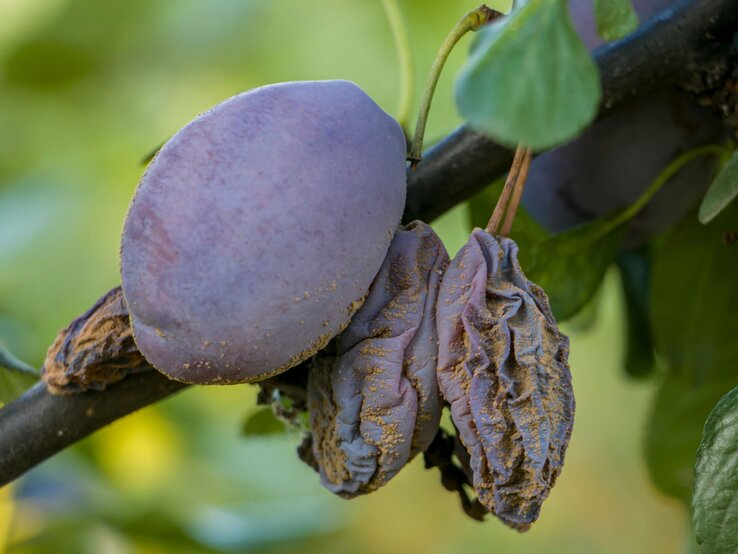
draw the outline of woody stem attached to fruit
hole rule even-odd
[[[486,228],[489,234],[507,236],[509,233],[520,202],[532,159],[532,151],[522,146],[518,146],[502,192]]]

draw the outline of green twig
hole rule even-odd
[[[406,137],[410,136],[409,126],[414,94],[414,75],[411,51],[405,24],[401,11],[396,0],[382,0],[386,15],[391,31],[396,50],[400,78],[398,104],[396,110],[396,118],[405,133]]]
[[[602,229],[601,234],[606,234],[634,217],[643,209],[666,182],[683,168],[695,159],[705,156],[711,156],[724,157],[726,151],[726,147],[718,145],[708,145],[692,149],[682,154],[669,163],[666,167],[635,202],[621,212],[611,220],[609,224]]]
[[[34,368],[17,358],[10,352],[0,345],[0,366],[23,373],[30,374],[38,377],[38,373]]]
[[[485,4],[480,7],[466,14],[452,29],[439,50],[433,63],[424,89],[418,114],[412,146],[408,158],[414,168],[422,158],[422,145],[428,116],[434,92],[444,65],[453,48],[468,31],[475,31],[485,24],[502,14],[489,8]]]

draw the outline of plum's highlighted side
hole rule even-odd
[[[437,359],[437,336],[435,328],[435,313],[438,289],[448,256],[442,242],[427,224],[415,222],[396,233],[381,269],[374,281],[365,302],[344,332],[336,337],[327,351],[316,356],[308,378],[308,406],[311,422],[313,453],[323,484],[333,492],[347,498],[375,490],[391,479],[411,459],[429,446],[438,430],[441,406],[436,377]]]
[[[573,425],[574,400],[568,364],[568,339],[558,329],[544,292],[525,277],[517,261],[517,245],[509,238],[496,239],[484,231],[476,228],[467,243],[450,264],[444,276],[439,293],[437,316],[439,343],[439,385],[442,395],[450,403],[452,416],[462,442],[470,455],[474,486],[481,502],[509,526],[523,530],[537,519],[541,506],[560,472]]]
[[[345,81],[283,83],[264,87],[233,97],[194,120],[171,139],[151,163],[138,188],[127,217],[121,248],[122,285],[131,316],[137,346],[153,366],[176,380],[198,384],[223,384],[255,381],[290,368],[315,353],[346,326],[366,294],[383,261],[405,203],[405,139],[400,126],[355,85]]]

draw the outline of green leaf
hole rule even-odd
[[[597,111],[601,95],[599,76],[595,63],[573,27],[565,0],[529,0],[507,17],[503,18],[479,31],[468,60],[457,81],[455,95],[459,111],[471,126],[489,135],[500,143],[512,146],[522,144],[533,149],[545,149],[573,138],[592,121]]]
[[[738,551],[738,502],[735,501],[738,496],[738,388],[734,388],[720,400],[708,417],[697,456],[693,502],[693,516],[697,541],[702,547],[702,554],[732,553]]]
[[[32,367],[18,359],[11,353],[4,348],[0,347],[0,406],[9,402],[19,396],[38,381],[39,375]]]
[[[521,263],[529,278],[542,287],[549,297],[552,309],[557,319],[564,320],[576,314],[594,295],[608,268],[614,260],[619,246],[630,222],[670,178],[695,159],[703,156],[720,154],[724,150],[711,144],[685,152],[670,163],[632,205],[622,211],[553,236],[530,249],[530,265],[526,264],[526,257],[521,255]]]
[[[264,436],[285,433],[286,427],[283,422],[276,418],[271,408],[267,407],[259,410],[250,415],[246,421],[243,428],[243,434],[247,436]]]
[[[706,418],[717,401],[727,392],[738,384],[738,377],[699,385],[674,375],[667,375],[656,395],[646,430],[645,443],[645,454],[646,464],[652,481],[661,492],[688,503],[691,498],[696,455]]]
[[[608,268],[614,260],[619,245],[627,227],[627,221],[619,221],[620,213],[613,216],[592,222],[554,236],[534,247],[530,255],[532,262],[526,273],[531,280],[543,288],[549,298],[553,312],[559,322],[572,317],[590,300],[597,290]]]
[[[597,298],[602,295],[599,287],[597,291],[577,313],[567,320],[567,327],[574,333],[585,333],[592,329],[598,321],[601,312],[600,307],[601,303]]]
[[[40,90],[54,90],[69,85],[86,77],[100,67],[99,53],[78,44],[58,38],[50,37],[32,39],[21,45],[7,57],[4,63],[5,76],[8,82],[25,87]]]
[[[668,367],[666,381],[655,403],[646,444],[646,457],[653,481],[663,492],[689,502],[695,456],[705,419],[720,397],[738,384],[738,343],[735,339],[735,331],[738,327],[738,288],[733,277],[738,274],[738,248],[724,245],[722,238],[724,228],[737,220],[738,206],[731,206],[707,226],[700,225],[693,214],[685,218],[655,252],[651,288],[651,324],[656,348]]]
[[[616,261],[620,273],[627,321],[627,341],[624,367],[628,375],[637,378],[641,378],[651,375],[655,367],[655,360],[650,322],[650,289],[652,258],[649,246],[634,249],[626,250],[618,253]]]
[[[717,216],[738,194],[738,151],[735,151],[716,177],[710,186],[701,204],[699,211],[699,221],[705,224],[709,222]]]
[[[738,289],[735,278],[738,273],[738,246],[728,246],[723,241],[724,230],[733,228],[738,220],[738,205],[732,205],[708,225],[700,225],[691,213],[672,232],[663,245],[655,254],[652,281],[652,326],[657,350],[675,371],[687,371],[685,376],[695,383],[711,382],[738,373],[738,342],[735,337],[738,326]]]
[[[613,41],[624,37],[636,30],[639,23],[638,17],[631,4],[630,0],[594,0],[594,13],[597,27],[597,31],[601,38],[606,41]]]
[[[149,164],[156,156],[168,141],[164,141],[156,147],[150,150],[147,154],[142,157],[140,161],[140,165],[145,166]]]

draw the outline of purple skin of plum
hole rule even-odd
[[[414,222],[397,231],[381,269],[370,289],[366,300],[349,325],[331,344],[327,351],[317,355],[311,368],[308,380],[308,401],[313,437],[313,450],[323,485],[336,494],[348,498],[373,491],[387,482],[411,459],[430,445],[438,429],[441,407],[436,375],[437,359],[437,337],[435,325],[435,313],[438,289],[448,256],[442,242],[427,224]]]
[[[717,116],[697,104],[696,100],[687,93],[679,90],[664,90],[635,101],[597,123],[572,142],[537,156],[532,164],[523,198],[523,206],[547,230],[556,233],[624,208],[631,204],[679,154],[706,144],[722,142],[726,136],[724,127]],[[704,157],[692,162],[675,175],[632,222],[628,243],[638,243],[672,226],[701,198],[715,171],[715,159]],[[570,6],[575,26],[585,42],[592,50],[603,43],[596,34],[591,0],[571,0]],[[634,6],[642,22],[674,4],[674,0],[642,1],[635,0]]]
[[[437,312],[437,328],[439,340],[438,380],[441,393],[450,404],[452,418],[462,443],[469,453],[474,487],[481,503],[508,525],[523,530],[538,518],[540,508],[561,470],[573,425],[574,400],[568,363],[568,339],[558,329],[544,292],[525,277],[517,261],[517,245],[509,238],[496,239],[484,231],[476,228],[466,244],[448,266],[439,293]]]
[[[235,96],[204,113],[178,132],[160,151],[141,180],[127,216],[121,247],[122,288],[131,313],[136,343],[151,365],[174,379],[197,384],[223,384],[255,381],[288,369],[316,352],[349,323],[382,263],[403,210],[405,198],[405,141],[402,129],[359,88],[346,80],[273,84]]]

